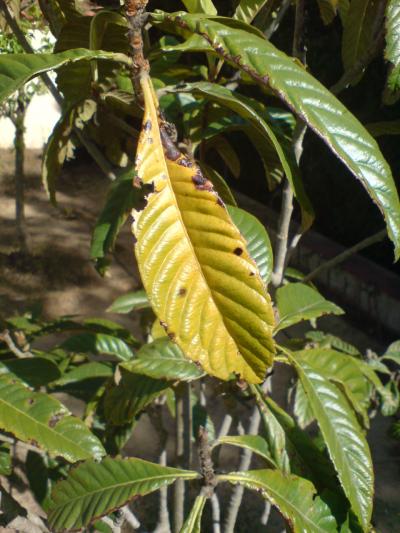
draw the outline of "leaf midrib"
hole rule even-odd
[[[325,529],[321,529],[319,525],[309,519],[310,518],[306,514],[280,494],[278,491],[273,489],[257,480],[254,480],[249,477],[242,476],[240,475],[229,474],[223,475],[218,477],[223,480],[230,481],[242,482],[251,486],[256,486],[264,490],[269,494],[273,495],[271,499],[277,497],[284,501],[289,508],[293,510],[294,509],[297,514],[301,516],[302,520],[307,523],[314,528],[316,528],[311,531],[316,532],[325,533],[328,531]],[[274,503],[278,508],[282,507],[275,502]]]
[[[78,445],[75,441],[70,439],[63,434],[55,431],[57,427],[58,423],[54,426],[54,429],[32,417],[26,412],[18,408],[14,405],[7,402],[2,398],[0,398],[0,403],[3,403],[11,409],[19,413],[24,417],[27,418],[35,424],[43,428],[47,431],[61,439],[71,444],[79,450],[83,450],[85,454],[83,458],[93,458],[93,455],[89,453]],[[63,417],[59,420],[62,421],[65,417],[72,416],[68,411],[63,413]],[[65,457],[72,455],[69,453],[67,454],[60,451],[60,455]],[[40,447],[47,449],[51,448],[39,442]],[[81,455],[78,460],[83,459]]]
[[[51,511],[51,514],[55,513],[59,508],[65,507],[70,504],[84,499],[100,493],[112,490],[126,486],[130,484],[137,484],[161,480],[169,481],[169,479],[173,478],[173,480],[179,479],[194,479],[198,477],[197,471],[189,474],[178,474],[173,473],[166,475],[161,475],[150,477],[146,477],[139,480],[129,480],[129,481],[112,485],[91,491],[87,492],[83,495],[77,496],[65,502],[61,502],[53,507]],[[133,496],[131,495],[128,499],[129,499]]]

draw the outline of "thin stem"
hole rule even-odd
[[[272,21],[270,25],[268,26],[264,32],[266,39],[270,39],[273,34],[278,29],[281,22],[283,18],[291,4],[291,0],[282,0],[282,1],[276,16]]]
[[[142,31],[147,18],[145,11],[148,1],[149,0],[126,0],[125,5],[125,9],[129,32],[128,31],[129,42],[131,49],[131,56],[133,61],[132,76],[132,82],[137,100],[143,103],[143,97],[140,83],[140,79],[143,73],[148,73],[150,68],[148,61],[144,58],[143,49],[143,38]]]
[[[190,385],[187,383],[181,383],[176,387],[175,392],[176,403],[175,412],[176,434],[176,459],[177,467],[186,468],[190,468],[191,458],[191,444],[192,424],[191,415],[190,392]],[[178,479],[175,484],[174,491],[174,512],[173,529],[174,533],[179,533],[184,521],[185,510],[187,507],[187,501],[184,480]]]
[[[34,357],[33,356],[32,352],[20,350],[13,340],[8,330],[4,330],[0,335],[0,341],[4,342],[12,353],[17,357],[20,358]]]
[[[24,101],[23,96],[19,92],[17,102],[17,107],[15,121],[15,136],[14,140],[15,154],[15,202],[16,224],[20,250],[23,252],[27,252],[27,242],[25,218],[25,181],[24,170],[25,142],[24,137],[25,129],[24,122],[26,111],[26,104]]]
[[[334,267],[343,262],[353,255],[362,250],[374,244],[383,240],[387,235],[386,230],[382,230],[374,234],[361,241],[355,245],[347,249],[343,252],[330,260],[329,260],[322,264],[306,276],[303,280],[303,284],[312,280],[322,272],[330,269]]]
[[[273,287],[279,287],[282,283],[288,245],[290,223],[293,211],[293,202],[294,194],[291,185],[286,178],[282,195],[282,199],[280,215],[278,225],[278,230],[276,235],[275,258],[275,262],[274,269],[271,280]]]

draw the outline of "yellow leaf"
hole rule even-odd
[[[198,166],[179,152],[170,140],[159,117],[158,104],[149,76],[144,75],[141,80],[145,104],[145,112],[136,161],[137,176],[146,185],[152,184],[153,190],[147,197],[147,203],[143,210],[135,210],[133,228],[136,239],[135,251],[143,283],[155,313],[169,336],[179,345],[187,357],[199,363],[207,373],[225,380],[234,373],[251,383],[261,382],[273,360],[274,348],[272,333],[274,321],[270,298],[258,272],[256,265],[247,252],[245,240],[231,220],[224,205],[208,180],[204,179]]]

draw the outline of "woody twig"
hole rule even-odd
[[[131,48],[131,56],[133,61],[132,74],[132,81],[137,99],[141,104],[143,101],[143,97],[140,85],[140,78],[143,73],[149,73],[149,62],[144,58],[143,49],[143,34],[142,36],[143,27],[147,19],[146,7],[148,3],[148,0],[126,0],[125,11],[129,29],[128,33],[128,37]]]

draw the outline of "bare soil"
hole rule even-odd
[[[33,305],[41,304],[44,317],[49,319],[65,315],[75,315],[82,317],[106,317],[118,321],[137,335],[141,333],[136,320],[131,316],[106,314],[106,309],[116,297],[139,286],[140,282],[134,259],[129,224],[124,228],[117,244],[115,258],[106,278],[102,278],[95,269],[89,257],[90,236],[98,213],[102,206],[109,184],[93,164],[71,164],[63,171],[58,187],[58,208],[50,204],[40,182],[40,151],[28,151],[26,157],[26,217],[28,236],[29,256],[18,253],[14,214],[13,152],[0,149],[0,318],[24,312]],[[391,421],[378,415],[372,422],[369,438],[375,464],[376,484],[375,526],[382,533],[400,533],[400,500],[399,481],[400,445],[386,435]],[[126,453],[154,460],[157,454],[157,439],[148,418],[144,415],[135,431],[134,437],[125,449]],[[382,346],[359,330],[352,328],[342,318],[321,320],[319,327],[333,332],[363,349],[370,348],[381,350]],[[237,528],[237,532],[260,531],[257,526],[259,514],[263,507],[262,499],[247,491]],[[286,403],[286,393],[290,378],[289,374],[278,370],[275,385],[275,394],[282,405]],[[223,414],[223,404],[217,401],[215,411],[212,416],[217,425]],[[282,531],[282,524],[276,515],[268,527],[268,531]],[[21,505],[31,508],[33,504],[31,496],[22,494]],[[70,402],[68,407],[77,412],[83,407],[78,402]],[[233,452],[223,457],[223,462],[236,457]],[[147,504],[136,510],[139,515],[147,511]],[[173,446],[172,439],[169,448]]]

